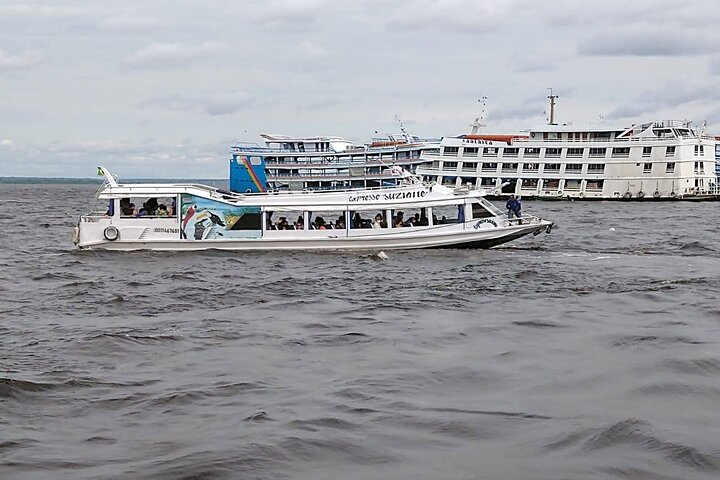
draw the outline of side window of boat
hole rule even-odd
[[[496,216],[492,212],[488,211],[480,202],[472,202],[472,218],[475,219],[490,217]]]
[[[122,197],[119,204],[121,217],[133,218],[152,217],[167,218],[176,217],[176,197],[149,197]]]

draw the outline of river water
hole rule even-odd
[[[718,479],[720,473],[720,240],[716,229],[720,203],[525,202],[524,211],[556,221],[552,234],[526,238],[492,250],[391,251],[384,262],[370,253],[101,253],[76,251],[70,241],[71,229],[97,189],[91,185],[0,185],[0,479],[371,479]]]

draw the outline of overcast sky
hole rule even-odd
[[[376,134],[399,131],[396,115],[410,132],[430,138],[465,133],[482,108],[477,99],[487,97],[485,132],[510,133],[545,123],[549,86],[559,95],[557,120],[578,125],[603,122],[622,126],[655,119],[684,119],[709,123],[710,132],[720,134],[720,7],[716,1],[438,0],[278,0],[12,1],[0,0],[0,176],[92,176],[100,163],[121,177],[227,178],[230,146],[240,140],[260,142],[259,133],[298,135],[340,135],[361,143]]]

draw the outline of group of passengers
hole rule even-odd
[[[164,204],[159,204],[157,198],[153,197],[144,202],[141,208],[137,209],[134,203],[131,203],[130,198],[122,198],[120,201],[121,216],[141,217],[146,216],[171,217],[175,215],[174,199],[172,204],[169,208]]]
[[[392,226],[395,228],[421,226],[429,226],[429,221],[424,208],[419,213],[415,213],[415,215],[406,219],[403,211],[398,211],[392,218]],[[297,217],[296,221],[292,223],[284,216],[279,217],[277,221],[273,221],[273,212],[267,212],[267,220],[266,229],[271,230],[303,230],[305,226],[304,216],[300,215]],[[380,212],[372,219],[363,218],[360,212],[355,212],[350,223],[352,229],[356,229],[371,228],[376,229],[388,227],[384,213]],[[345,215],[340,214],[335,221],[327,221],[321,216],[314,217],[309,223],[309,229],[312,230],[346,229],[346,224]],[[433,225],[448,224],[447,217],[443,215],[440,219],[433,213]]]

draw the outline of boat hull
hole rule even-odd
[[[345,231],[339,232],[331,230],[325,231],[297,232],[289,231],[283,232],[273,231],[261,238],[233,239],[210,239],[195,241],[180,239],[167,240],[163,239],[122,240],[122,230],[117,241],[108,241],[103,238],[95,240],[82,239],[78,246],[82,250],[108,250],[121,251],[144,250],[169,251],[191,251],[214,250],[240,251],[339,250],[387,250],[437,248],[490,248],[530,234],[548,231],[552,224],[546,221],[533,222],[535,223],[501,227],[476,229],[473,224],[462,226],[441,226],[422,228],[405,228],[399,233],[393,233],[391,228],[388,232],[378,233],[372,228],[351,236],[343,235]],[[311,234],[303,238],[304,233]]]

